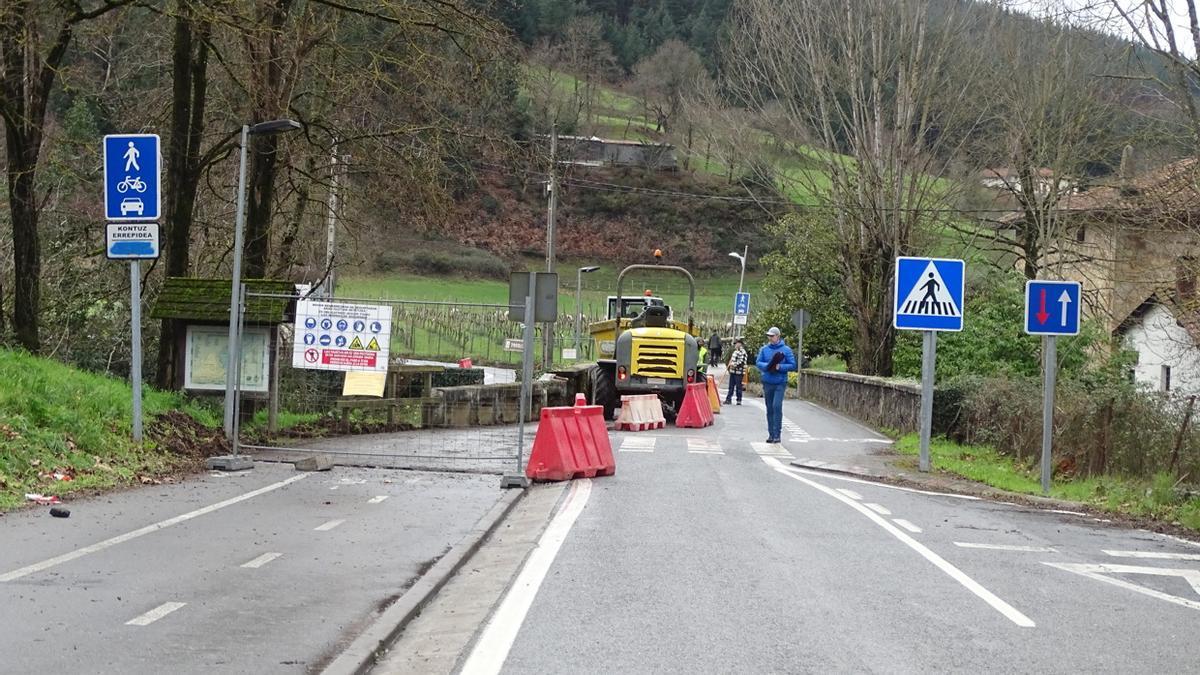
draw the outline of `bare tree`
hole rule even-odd
[[[733,12],[733,34],[729,42],[727,87],[742,101],[756,110],[779,106],[775,118],[782,121],[780,147],[790,149],[814,169],[791,172],[787,177],[810,195],[834,222],[835,248],[847,303],[855,322],[852,368],[857,372],[890,376],[895,335],[892,326],[891,289],[894,258],[910,252],[914,233],[946,219],[943,210],[954,202],[954,188],[938,178],[945,175],[962,139],[978,126],[978,108],[964,94],[980,74],[980,55],[963,44],[981,27],[973,24],[980,16],[954,3],[939,4],[935,16],[926,0],[737,0]],[[819,149],[801,145],[809,137],[821,145]]]
[[[688,93],[696,88],[698,79],[708,76],[699,54],[679,40],[667,40],[654,54],[635,65],[634,84],[635,88],[646,103],[648,110],[653,113],[657,131],[673,131],[672,126],[684,108],[684,100]]]
[[[39,212],[36,177],[45,129],[47,103],[78,24],[130,3],[133,0],[107,0],[84,7],[82,2],[47,3],[28,0],[5,0],[0,6],[0,118],[4,119],[7,163],[8,198],[13,230],[14,283],[13,324],[18,343],[34,353],[40,349],[39,325],[41,261],[38,225]]]

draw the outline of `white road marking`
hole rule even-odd
[[[386,495],[380,495],[372,498],[368,500],[367,504],[377,504],[384,501],[389,497]]]
[[[176,602],[167,602],[129,621],[124,625],[142,626],[146,626],[185,606],[188,603]]]
[[[330,487],[329,486],[329,490],[338,490],[339,488],[339,486],[338,485],[334,485]]]
[[[963,542],[953,542],[955,546],[963,548],[1006,551],[1021,552],[1042,552],[1057,553],[1058,551],[1052,547],[1023,545],[1011,545]]]
[[[915,533],[921,533],[924,531],[922,529],[909,521],[902,519],[893,519],[893,522],[902,527],[910,532]]]
[[[1115,550],[1102,550],[1106,555],[1117,557],[1140,558],[1155,559],[1178,560],[1200,560],[1200,554],[1193,554],[1162,552],[1127,551]]]
[[[622,438],[619,452],[653,452],[655,448],[657,437],[649,436],[631,436]]]
[[[701,438],[687,437],[688,452],[694,454],[702,454],[725,455],[724,451],[719,443],[705,438]]]
[[[860,494],[848,489],[838,489],[838,493],[839,492],[853,499],[857,500],[861,500],[864,498]]]
[[[866,503],[865,506],[875,512],[881,515],[886,516],[892,515],[892,512],[885,507],[881,505],[874,503]]]
[[[825,478],[901,491],[932,496],[947,497],[973,501],[983,501],[980,497],[975,496],[936,492],[898,486],[846,476],[839,475],[796,467],[785,467],[790,471],[806,475]]]
[[[343,519],[335,519],[327,522],[314,528],[314,531],[328,531],[333,529],[344,523],[346,521]]]
[[[896,527],[886,520],[861,504],[843,495],[834,489],[807,479],[790,470],[775,458],[763,457],[763,461],[780,473],[821,491],[848,505],[868,518],[925,558],[953,579],[962,585],[1018,626],[1025,627],[1035,627],[1035,623],[1025,615],[991,592],[940,556]]]
[[[259,556],[254,559],[240,565],[240,567],[253,569],[257,569],[274,560],[280,557],[283,554],[279,552],[269,552]]]
[[[781,444],[769,444],[765,442],[751,442],[750,444],[753,450],[761,456],[792,457],[791,453],[786,450]]]
[[[797,439],[793,438],[792,441],[800,443],[817,442],[833,442],[856,443],[869,443],[890,444],[894,441],[881,439],[867,438],[832,438],[826,437],[822,438],[806,437],[808,438]]]
[[[1144,574],[1160,576],[1180,576],[1187,580],[1198,593],[1200,593],[1200,570],[1180,569],[1102,564],[1087,564],[1042,562],[1045,565],[1072,572],[1088,578],[1107,583],[1155,598],[1200,611],[1200,602],[1182,598],[1107,575],[1112,574]]]
[[[459,675],[493,675],[500,672],[527,614],[546,575],[576,520],[586,505],[592,488],[591,480],[575,480],[561,508],[541,536],[536,547],[530,554],[514,582],[497,609],[489,619],[480,637],[461,670]]]
[[[312,474],[305,473],[199,509],[105,540],[101,542],[0,575],[0,583],[11,581],[108,548],[218,510],[285,486],[307,477]]]

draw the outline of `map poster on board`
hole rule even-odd
[[[318,370],[387,372],[388,368],[392,315],[392,306],[345,304],[303,300],[297,303],[293,351],[293,367]]]
[[[184,388],[189,390],[212,391],[224,391],[226,386],[226,375],[228,364],[228,328],[221,326],[209,326],[193,325],[187,327],[184,372]],[[262,327],[245,327],[242,338],[242,377],[241,390],[247,392],[268,393],[270,373],[270,329]]]

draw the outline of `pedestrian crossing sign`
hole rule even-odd
[[[965,264],[963,260],[899,257],[896,264],[895,276],[894,327],[898,329],[913,330],[961,331],[963,326],[963,315]]]

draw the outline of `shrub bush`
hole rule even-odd
[[[382,252],[376,258],[374,264],[375,271],[384,273],[395,272],[406,272],[423,275],[450,275],[480,278],[506,279],[511,267],[506,261],[487,251],[466,246],[432,248],[428,245],[413,245],[400,249],[394,249]]]

